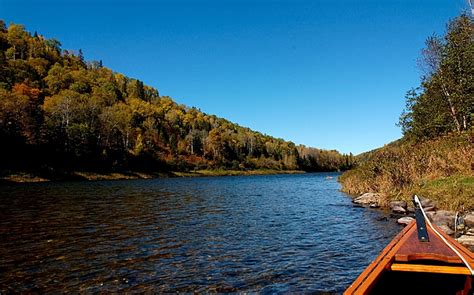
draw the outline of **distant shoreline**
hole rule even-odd
[[[205,169],[186,172],[173,171],[167,172],[137,172],[133,171],[121,172],[106,172],[102,173],[98,172],[82,171],[76,171],[59,173],[46,176],[33,172],[18,172],[4,173],[4,175],[0,176],[0,184],[4,183],[33,183],[57,181],[90,181],[113,180],[153,179],[158,178],[189,177],[233,176],[258,175],[292,174],[303,174],[307,172],[300,170],[279,170],[269,169],[245,170]]]

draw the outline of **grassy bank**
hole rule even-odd
[[[106,180],[115,180],[138,179],[146,179],[160,177],[167,177],[168,173],[153,173],[131,172],[101,172],[103,173],[96,172],[80,171],[64,172],[64,171],[53,173],[45,173],[36,171],[20,172],[7,172],[9,171],[1,173],[0,177],[0,181],[6,183],[29,183],[55,181],[76,181],[87,180],[91,181]]]
[[[198,170],[190,172],[173,172],[174,175],[182,177],[210,176],[228,176],[251,175],[262,175],[283,174],[302,174],[306,172],[299,170],[278,170],[270,169],[248,170],[233,170],[217,169],[215,170]]]
[[[82,180],[88,181],[109,180],[145,179],[157,178],[178,177],[194,177],[217,176],[260,175],[285,174],[301,174],[306,172],[298,170],[277,170],[269,169],[247,170],[233,170],[217,169],[215,170],[199,170],[188,172],[181,172],[177,171],[167,172],[148,173],[138,172],[110,172],[106,173],[77,171],[71,172],[62,172],[45,174],[40,172],[16,172],[4,171],[0,176],[0,182],[9,183],[28,183],[54,181],[75,180],[81,181]]]
[[[391,200],[398,199],[409,200],[412,195],[417,194],[435,200],[440,208],[452,210],[467,210],[474,209],[474,130],[460,134],[453,134],[427,141],[417,143],[404,141],[399,141],[364,155],[358,166],[342,175],[339,179],[342,185],[342,190],[350,194],[357,195],[367,192],[378,192],[383,194],[385,205]]]

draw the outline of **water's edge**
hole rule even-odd
[[[300,170],[280,170],[268,169],[246,170],[209,169],[184,172],[182,171],[156,172],[142,172],[138,171],[116,172],[73,171],[42,172],[34,171],[4,171],[0,172],[0,185],[19,183],[31,183],[57,181],[63,182],[66,181],[88,181],[111,180],[126,180],[149,179],[163,178],[182,177],[199,177],[222,176],[239,176],[262,175],[298,174],[304,174],[308,172]]]

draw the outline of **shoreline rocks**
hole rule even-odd
[[[429,199],[423,197],[419,197],[424,210],[427,216],[433,224],[440,228],[444,232],[449,235],[454,237],[462,245],[474,252],[474,211],[458,217],[457,222],[456,221],[456,212],[444,210],[437,210],[436,203]],[[402,200],[390,201],[387,209],[390,209],[392,218],[396,218],[397,223],[405,226],[414,220],[414,209],[408,206],[407,202]],[[360,206],[367,206],[371,208],[381,208],[382,200],[381,194],[375,193],[366,193],[356,198],[352,202]]]

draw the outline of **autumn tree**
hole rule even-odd
[[[65,165],[69,168],[93,167],[103,169],[146,169],[151,171],[162,169],[188,170],[194,168],[259,169],[302,169],[310,171],[337,170],[345,163],[343,155],[333,151],[312,150],[297,147],[292,143],[245,128],[217,116],[206,114],[196,108],[178,104],[171,97],[161,96],[156,88],[145,85],[142,81],[124,76],[103,66],[101,62],[84,60],[82,51],[62,49],[59,40],[49,39],[37,33],[30,35],[23,26],[14,24],[7,26],[0,20],[0,138],[2,142],[2,157],[11,159],[12,163],[24,157],[24,153],[29,152],[29,159],[44,159],[46,165]]]

